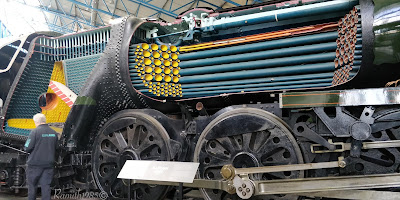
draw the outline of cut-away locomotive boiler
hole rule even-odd
[[[0,118],[0,187],[18,191],[25,188],[26,154],[22,152],[24,143],[34,125],[31,117],[38,112],[45,114],[50,125],[61,134],[55,174],[54,187],[66,192],[82,189],[106,192],[110,199],[122,199],[128,196],[127,183],[116,177],[126,160],[186,161],[200,163],[195,182],[185,185],[184,193],[199,190],[204,199],[304,199],[318,196],[337,198],[344,194],[331,191],[348,190],[357,195],[375,192],[384,197],[397,189],[400,166],[400,92],[398,88],[400,52],[400,5],[398,1],[378,0],[277,0],[264,3],[215,11],[207,8],[192,9],[182,14],[172,23],[126,17],[115,20],[112,25],[84,32],[66,35],[44,32],[28,35],[12,42],[0,49],[0,98],[3,103]],[[175,195],[174,183],[145,182],[133,184],[129,195],[138,199],[161,199]],[[358,189],[385,188],[380,191]]]

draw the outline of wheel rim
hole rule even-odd
[[[303,158],[300,149],[291,133],[283,121],[274,115],[262,110],[250,108],[239,108],[222,114],[215,119],[205,128],[198,141],[195,150],[194,157],[194,161],[200,163],[197,177],[207,179],[223,179],[219,172],[223,165],[230,164],[237,168],[293,164],[303,163]],[[261,174],[253,174],[250,178],[254,180],[283,179],[286,178],[296,178],[303,177],[303,171],[293,171],[291,172],[285,172]],[[206,189],[200,189],[205,199],[232,199],[239,198],[235,195],[230,195],[223,191]],[[297,197],[291,197],[280,195],[268,195],[270,196],[255,197],[252,199],[297,199]],[[251,123],[246,121],[251,119]]]
[[[126,160],[149,160],[170,161],[170,155],[169,136],[161,124],[149,115],[130,111],[118,114],[113,117],[104,125],[96,139],[93,151],[93,171],[96,183],[101,191],[106,191],[110,198],[115,199],[128,198],[127,187],[122,180],[117,178],[117,176]],[[135,184],[131,186],[131,197],[139,199],[161,199],[168,190],[168,186],[155,186],[143,184]],[[134,123],[106,135],[104,131],[106,128],[121,121],[131,119]]]

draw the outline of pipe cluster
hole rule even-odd
[[[354,76],[361,66],[361,26],[358,6],[352,7],[357,1],[351,0],[352,4],[338,4],[335,11],[339,13],[334,20],[319,24],[315,24],[258,34],[183,46],[178,49],[174,46],[168,47],[164,45],[148,44],[132,45],[129,54],[129,64],[132,82],[141,93],[156,96],[193,98],[240,93],[268,91],[278,91],[295,89],[324,88],[346,82]],[[344,15],[338,22],[335,21]]]
[[[129,51],[129,68],[131,80],[135,88],[139,89],[140,92],[147,94],[152,94],[158,96],[163,96],[167,97],[170,96],[174,97],[178,96],[182,96],[182,89],[179,83],[180,73],[179,75],[180,69],[179,64],[180,60],[178,58],[179,53],[177,47],[171,46],[143,43],[138,45],[131,45]]]
[[[183,53],[179,57],[181,61],[180,65],[181,69],[180,73],[182,76],[179,82],[182,84],[183,96],[188,98],[235,93],[304,88],[317,87],[326,87],[331,85],[334,69],[334,64],[337,34],[336,30],[329,32],[317,32],[313,34],[294,37],[289,38],[285,37],[274,40],[260,40],[256,42],[243,44],[222,48]]]
[[[337,45],[335,63],[335,70],[332,85],[336,85],[344,83],[348,81],[352,76],[352,71],[358,70],[361,64],[362,44],[361,25],[361,21],[358,7],[354,7],[347,15],[338,21],[338,38],[336,41]]]

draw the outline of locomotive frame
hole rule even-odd
[[[378,45],[395,39],[397,32],[384,23],[374,23],[374,6],[383,8],[375,17],[381,19],[397,8],[398,4],[384,5],[378,0],[349,0],[290,2],[279,0],[258,5],[215,12],[207,9],[195,9],[182,14],[175,23],[152,22],[130,17],[118,19],[112,26],[66,36],[49,33],[37,33],[26,37],[19,48],[16,42],[2,49],[2,60],[18,55],[10,64],[11,68],[0,74],[9,84],[0,95],[6,99],[1,111],[0,122],[3,126],[0,132],[0,186],[17,191],[25,188],[24,176],[26,155],[21,150],[31,127],[25,118],[35,112],[43,112],[50,117],[51,125],[62,132],[54,185],[65,193],[79,189],[106,191],[110,199],[124,199],[129,195],[141,199],[173,198],[175,190],[170,187],[178,183],[137,181],[129,192],[125,182],[115,177],[126,160],[192,161],[201,163],[194,184],[183,184],[189,188],[198,188],[204,199],[244,198],[263,199],[304,199],[308,197],[347,198],[394,198],[399,188],[400,150],[399,91],[395,88],[381,88],[384,83],[398,78],[396,66],[400,60],[388,59],[388,63],[382,63],[387,54],[375,55],[383,49]],[[259,42],[287,41],[304,37],[311,43],[264,50],[270,55],[285,49],[308,45],[312,48],[323,41],[312,44],[310,38],[316,34],[346,36],[339,31],[345,28],[343,15],[352,11],[361,17],[352,24],[354,44],[341,51],[345,44],[337,43],[339,51],[332,53],[329,45],[321,52],[312,49],[306,56],[310,61],[292,51],[291,57],[274,57],[255,60],[241,56],[240,67],[211,54],[217,52],[223,56],[237,56],[247,53],[230,54],[229,50],[239,51]],[[268,22],[270,13],[297,9],[307,5],[310,10],[337,4],[345,7],[331,12],[324,20],[307,17],[280,21],[278,13],[274,15],[275,21]],[[79,95],[71,108],[67,108],[67,99],[59,98],[56,108],[38,105],[35,98],[44,98],[50,106],[52,98],[46,97],[55,89],[48,89],[48,81],[62,81]],[[288,65],[304,72],[290,76],[281,71],[269,78],[268,86],[253,89],[243,88],[240,82],[251,81],[255,85],[261,69],[251,67],[258,65],[269,66],[275,58],[277,71]],[[159,85],[171,86],[171,81],[176,83],[175,93],[161,93],[161,86],[150,93],[150,80]],[[156,73],[156,52],[162,53],[165,74]],[[279,35],[237,44],[248,36],[267,37],[256,33],[265,33]],[[330,68],[333,77],[320,79],[321,70]],[[189,67],[197,61],[215,63],[208,66]],[[345,56],[353,56],[352,64],[340,64]],[[228,78],[223,74],[244,75],[236,81]],[[299,86],[273,85],[280,80],[292,80],[286,84]],[[311,25],[315,28],[298,34],[293,28],[309,29]],[[280,30],[292,31],[293,35],[280,36]],[[165,73],[167,69],[178,70],[177,74]],[[180,63],[175,67],[168,68],[169,62]],[[213,81],[212,73],[217,73],[219,80]],[[340,19],[342,27],[331,21]],[[326,57],[319,58],[312,53],[320,53]],[[222,64],[231,70],[222,72]],[[390,47],[396,52],[397,42]],[[332,62],[319,64],[332,57]],[[145,70],[154,64],[151,72]],[[61,113],[57,119],[54,110]],[[10,53],[10,49],[17,49],[15,53]],[[361,190],[383,188],[385,190]],[[74,67],[83,71],[73,71]]]

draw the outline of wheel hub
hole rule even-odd
[[[123,166],[127,160],[139,160],[139,158],[136,152],[132,149],[126,149],[125,151],[121,153],[119,157],[120,161],[120,166]]]
[[[291,133],[284,123],[276,116],[263,110],[251,108],[238,108],[226,112],[220,115],[207,125],[200,137],[195,148],[194,161],[200,163],[198,177],[200,178],[216,180],[222,179],[221,170],[224,165],[232,165],[236,168],[244,168],[268,166],[294,164],[298,164],[303,163],[303,158],[300,149]],[[252,174],[249,178],[255,180],[298,178],[303,177],[303,172],[299,171],[291,172],[279,172],[259,174]],[[214,200],[223,199],[237,199],[237,195],[232,195],[220,190],[200,189],[205,199],[210,199]],[[266,196],[253,197],[256,199],[297,199],[297,197],[288,197],[284,195],[270,195]]]
[[[241,152],[237,154],[236,154],[234,158],[233,157],[232,165],[236,168],[244,168],[255,167],[259,167],[259,162],[256,157],[252,154],[248,152]]]
[[[127,188],[127,184],[121,179],[117,178],[119,172],[127,160],[154,160],[167,161],[171,160],[170,155],[170,151],[169,136],[161,124],[152,117],[144,113],[129,110],[120,112],[110,119],[102,128],[95,141],[92,157],[92,163],[93,173],[96,183],[101,191],[107,192],[110,199],[126,199],[128,195]],[[136,184],[131,186],[131,197],[138,199],[147,199],[151,200],[162,199],[168,190],[168,186],[153,186],[142,184]],[[133,124],[121,126],[124,122],[128,121],[127,118],[132,119]],[[107,127],[112,127],[113,133],[106,133]]]

